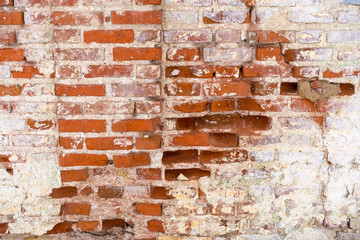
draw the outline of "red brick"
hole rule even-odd
[[[193,118],[189,117],[190,118],[180,118],[176,119],[176,129],[179,130],[191,130],[195,129],[196,119],[197,118]]]
[[[200,94],[201,85],[197,83],[169,83],[165,85],[165,93],[169,96],[199,96]]]
[[[23,49],[7,48],[2,48],[4,49],[0,49],[0,61],[24,61],[25,59],[24,55],[24,51]]]
[[[89,85],[81,84],[71,85],[57,84],[56,87],[56,95],[59,96],[105,96],[105,86],[103,85]]]
[[[339,84],[340,86],[340,94],[338,95],[343,96],[347,96],[354,95],[355,93],[355,86],[353,84],[347,83],[341,83]]]
[[[0,44],[14,44],[15,42],[15,32],[11,30],[0,30]],[[1,3],[0,5],[1,7]]]
[[[133,167],[146,166],[151,164],[151,159],[149,155],[150,154],[142,153],[138,154],[122,155],[117,155],[113,156],[114,160],[114,164],[116,168],[124,168]]]
[[[160,120],[159,118],[156,118],[152,119],[134,119],[124,120],[114,121],[112,125],[112,130],[115,132],[136,132],[151,131],[155,131],[159,128],[160,124]]]
[[[116,61],[137,60],[160,60],[161,58],[161,48],[130,48],[118,47],[113,49],[113,60]]]
[[[7,232],[8,228],[8,223],[0,223],[0,234],[5,234]],[[0,5],[1,7],[1,3],[0,1]]]
[[[113,84],[112,87],[112,91],[114,96],[119,97],[156,97],[160,96],[160,84],[158,83],[150,83],[146,84]]]
[[[176,129],[179,130],[193,130],[195,129],[195,125],[197,120],[197,118],[193,118],[189,117],[190,118],[180,118],[176,119]]]
[[[64,182],[81,181],[86,181],[88,177],[88,173],[86,169],[81,169],[83,170],[73,170],[61,171],[61,181]]]
[[[315,110],[315,108],[314,103],[307,99],[292,99],[291,102],[291,108],[293,111],[300,112],[314,112]]]
[[[115,24],[161,24],[161,11],[130,11],[120,12],[118,13],[114,11],[113,10],[111,14],[112,16],[112,23]]]
[[[236,66],[221,66],[217,65],[215,70],[216,72],[216,77],[221,78],[239,78],[240,72],[240,67]]]
[[[204,164],[217,164],[228,163],[239,162],[243,162],[248,160],[248,155],[246,151],[242,150],[243,151],[201,151],[200,156],[200,162]]]
[[[143,169],[136,169],[136,175],[138,180],[161,180],[161,169],[159,168],[145,168]]]
[[[280,90],[280,94],[283,95],[297,95],[297,83],[295,82],[282,82],[281,85]]]
[[[198,151],[196,150],[178,150],[176,151],[167,151],[163,152],[163,154],[162,163],[165,165],[170,165],[180,163],[195,163],[199,162],[199,158]]]
[[[88,138],[85,140],[87,149],[90,150],[129,150],[133,148],[132,138],[128,137],[99,137],[97,138]]]
[[[63,187],[52,189],[52,192],[50,196],[53,198],[70,198],[76,196],[77,196],[77,189],[76,187],[68,186],[67,187]]]
[[[279,47],[258,47],[256,53],[256,59],[262,61],[274,60],[278,61],[282,61],[283,59],[283,57],[281,53],[281,48]]]
[[[44,74],[40,73],[40,72],[38,68],[33,66],[23,66],[21,71],[12,71],[12,76],[15,78],[31,78],[35,77],[44,76]]]
[[[66,215],[89,215],[90,213],[90,204],[86,203],[65,203],[63,207],[63,213]]]
[[[247,65],[242,67],[242,73],[244,77],[266,77],[277,76],[288,77],[290,74],[290,67],[288,64],[270,65],[250,64],[252,65]]]
[[[149,102],[136,102],[136,113],[142,113],[147,114],[160,113],[161,111],[161,101],[153,101]]]
[[[166,169],[165,172],[165,179],[168,181],[175,181],[179,180],[177,179],[180,174],[184,175],[188,180],[197,180],[201,178],[202,177],[210,177],[211,174],[209,170],[205,170],[194,168],[190,169]]]
[[[135,0],[135,3],[138,5],[161,5],[161,0]]]
[[[92,188],[88,186],[89,187],[86,187],[80,191],[80,195],[83,196],[89,196],[93,193],[94,193],[93,189]]]
[[[192,134],[185,134],[174,136],[170,144],[176,146],[208,146],[210,145],[209,134],[207,133],[194,133]]]
[[[200,102],[187,102],[179,104],[174,105],[174,107],[173,107],[175,111],[185,113],[192,113],[203,112],[208,110],[208,102],[206,101],[202,101]]]
[[[170,48],[167,52],[167,60],[174,61],[195,61],[200,59],[200,49],[198,48]]]
[[[320,71],[318,67],[304,66],[294,66],[292,70],[292,76],[295,78],[313,78],[315,79],[319,77],[319,73]]]
[[[67,221],[63,222],[61,222],[56,224],[51,230],[47,231],[46,235],[54,234],[58,234],[62,233],[71,232],[73,231],[72,226],[73,226],[73,222]]]
[[[234,100],[212,100],[210,104],[210,109],[212,112],[216,112],[233,111],[235,108],[235,104]]]
[[[84,31],[84,42],[86,43],[90,43],[94,42],[99,43],[132,43],[134,40],[134,31],[131,29],[128,29],[124,30],[100,30]]]
[[[81,230],[82,231],[96,231],[97,227],[99,226],[99,222],[97,221],[78,221],[77,224],[77,228]]]
[[[107,165],[108,161],[107,157],[106,155],[94,154],[78,154],[72,153],[74,154],[60,154],[59,160],[60,164],[60,166],[64,167],[79,166],[103,166]]]
[[[152,186],[151,188],[150,197],[154,199],[173,199],[174,197],[169,195],[167,192],[166,188],[164,187],[156,186]]]
[[[123,190],[123,188],[121,187],[106,186],[102,186],[98,188],[98,197],[101,198],[122,198]]]
[[[295,32],[279,31],[273,32],[275,31],[256,31],[255,34],[256,43],[266,44],[283,43],[290,43],[295,41]]]
[[[0,85],[0,96],[17,96],[21,95],[21,86],[19,85]]]
[[[230,130],[234,133],[243,134],[252,134],[256,132],[270,129],[271,125],[271,118],[264,116],[255,116],[249,115],[243,116],[239,114],[235,113],[236,114],[224,114],[208,115],[198,118],[196,122],[196,130],[202,130],[206,129],[219,131]]]
[[[162,208],[161,204],[151,204],[141,203],[137,203],[136,206],[136,213],[140,215],[146,215],[157,216],[161,216],[162,212]]]
[[[10,11],[6,12],[2,11],[4,12],[0,12],[0,16],[1,22],[0,20],[0,25],[23,25],[24,23],[24,17],[23,12],[14,12]]]
[[[72,137],[59,137],[59,145],[64,149],[83,149],[84,138]]]
[[[72,120],[60,119],[58,120],[59,130],[61,132],[105,132],[106,130],[106,121],[104,120],[82,120],[80,119],[76,120]]]
[[[278,83],[257,82],[253,82],[252,85],[252,90],[251,88],[252,95],[265,96],[271,95],[275,95],[277,92],[278,87]]]
[[[323,72],[323,77],[326,78],[334,78],[351,77],[360,77],[360,69],[356,68],[345,68],[338,71],[334,71],[330,69],[327,69],[327,70]]]
[[[136,149],[146,149],[148,150],[153,149],[157,149],[161,148],[161,140],[163,138],[159,135],[154,135],[152,136],[151,136],[143,138],[136,138],[136,146],[135,144]]]
[[[251,86],[249,82],[241,81],[240,82],[232,83],[218,83],[204,84],[205,94],[208,96],[249,96],[250,94]]]
[[[14,4],[13,0],[0,0],[0,6],[13,6]]]
[[[102,230],[105,231],[109,230],[114,227],[118,227],[125,228],[125,221],[122,219],[106,219],[102,220]]]
[[[87,73],[85,74],[85,78],[107,77],[128,77],[132,76],[133,66],[119,65],[91,65],[87,67]]]
[[[159,220],[151,220],[147,222],[148,226],[148,230],[152,232],[158,232],[165,233],[164,227],[163,226],[163,222]]]
[[[84,13],[78,12],[53,12],[53,21],[54,25],[99,25],[103,24],[103,13],[101,12],[88,12]]]
[[[234,147],[238,146],[238,139],[236,134],[230,133],[211,133],[210,138],[211,145],[215,146],[216,147]]]
[[[166,77],[173,78],[177,77],[186,78],[212,78],[213,76],[214,70],[213,66],[169,66],[171,67],[166,67]]]

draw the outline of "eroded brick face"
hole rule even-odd
[[[359,0],[68,0],[0,0],[0,239],[37,239],[36,235],[48,235],[46,239],[206,240],[299,240],[303,239],[340,240],[360,239],[359,202],[360,198],[359,135],[360,15]]]

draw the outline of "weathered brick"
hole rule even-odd
[[[201,66],[174,66],[166,67],[166,76],[172,78],[178,77],[187,78],[209,78],[213,77],[214,68],[211,66],[205,66],[199,65]]]
[[[144,97],[146,96],[151,97],[155,97],[160,96],[160,85],[157,83],[150,83],[148,84],[113,84],[112,87],[112,91],[114,96],[119,97]]]
[[[96,48],[73,48],[71,49],[56,49],[55,52],[55,59],[59,61],[99,61],[104,60],[104,49]]]
[[[114,61],[139,60],[160,60],[161,58],[161,48],[128,48],[118,47],[113,49],[113,55]]]
[[[108,77],[131,77],[132,75],[133,70],[133,66],[125,65],[90,65],[87,67],[87,71],[85,75],[84,74],[85,78]]]
[[[133,148],[132,138],[118,137],[101,137],[97,138],[86,138],[85,142],[88,150],[128,150]]]
[[[327,37],[327,41],[332,43],[345,42],[355,42],[360,41],[360,31],[332,31],[328,33]]]
[[[249,23],[250,21],[250,16],[248,11],[246,10],[242,10],[244,11],[218,11],[220,12],[212,11],[211,12],[205,11],[203,15],[203,21],[205,24],[224,23]]]
[[[195,61],[200,59],[200,49],[198,48],[170,48],[167,52],[167,60],[174,61]]]
[[[112,23],[115,24],[161,24],[161,12],[159,11],[132,11],[118,12],[112,11]]]
[[[15,43],[15,32],[11,30],[0,30],[0,44],[11,44]]]
[[[251,0],[247,1],[247,6],[253,7],[258,6],[256,7],[262,6],[262,7],[266,6],[271,7],[278,7],[285,6],[289,7],[291,6],[295,6],[296,3],[295,0],[269,0],[271,1],[265,0]]]
[[[186,179],[191,180],[197,180],[201,178],[202,177],[210,177],[210,171],[201,169],[167,169],[165,172],[165,179],[169,181],[177,181],[180,174],[184,176],[185,176]]]
[[[198,23],[198,14],[197,12],[185,11],[167,11],[169,12],[165,12],[165,17],[166,21],[169,21],[173,23],[185,24]]]
[[[291,22],[300,23],[333,23],[334,21],[334,16],[330,13],[322,11],[320,15],[320,10],[315,8],[310,8],[312,9],[303,10],[299,10],[291,11],[289,14],[289,19]]]
[[[304,31],[297,32],[297,36],[298,42],[303,43],[316,43],[320,42],[320,39],[322,32],[321,30],[302,30]]]
[[[133,131],[137,132],[146,131],[156,131],[158,128],[160,123],[160,119],[156,118],[154,119],[136,119],[124,120],[114,121],[112,125],[112,130],[115,132],[124,132]]]
[[[80,12],[53,12],[53,21],[54,25],[102,25],[103,23],[103,13],[99,12],[88,12],[84,13]]]
[[[209,62],[234,62],[240,64],[250,61],[254,58],[254,50],[251,48],[233,48],[229,49],[211,48],[204,48],[204,61]]]
[[[169,30],[164,32],[164,41],[167,43],[200,43],[211,42],[212,40],[212,31],[209,29],[204,29],[200,30]]]
[[[105,199],[112,198],[122,198],[123,190],[123,188],[122,187],[104,186],[103,186],[98,188],[98,197],[101,198],[107,198]]]
[[[328,61],[332,59],[333,50],[330,48],[312,48],[314,49],[308,48],[304,48],[306,49],[290,49],[285,51],[285,61]]]
[[[216,37],[215,35],[216,42],[241,42],[242,40],[241,34],[241,30],[226,29],[223,29],[216,31]]]

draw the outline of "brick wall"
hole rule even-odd
[[[360,0],[77,0],[0,0],[0,233],[7,239],[37,235],[50,235],[55,239],[78,239],[193,240],[298,240],[302,239],[341,240],[360,239],[359,205],[360,193],[359,114],[360,108],[358,91],[360,72]]]

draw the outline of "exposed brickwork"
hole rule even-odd
[[[356,0],[67,0],[0,0],[0,234],[12,238],[36,239],[32,235],[53,235],[48,239],[75,239],[192,240],[295,240],[306,239],[343,240],[360,238],[359,205],[359,113],[358,92],[360,72],[360,2]]]

